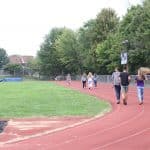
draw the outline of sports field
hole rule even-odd
[[[78,91],[73,90],[63,87],[61,87],[52,82],[44,81],[24,81],[22,82],[4,82],[0,84],[0,111],[1,109],[0,117],[3,118],[9,118],[16,117],[14,118],[27,117],[37,117],[44,116],[48,117],[55,116],[93,116],[102,112],[109,109],[110,111],[110,105],[105,101],[101,101],[95,97],[91,96],[81,93]]]

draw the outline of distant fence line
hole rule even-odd
[[[29,77],[31,78],[30,79],[34,78],[32,79],[43,80],[57,80],[59,81],[66,80],[66,75],[50,76],[45,76],[39,75],[38,73],[32,76]],[[111,77],[113,76],[109,75],[97,75],[97,81],[100,83],[112,83],[112,79]],[[4,77],[4,76],[7,77],[12,77],[10,76],[14,77],[11,75],[6,73],[6,74],[2,71],[0,69],[0,79]],[[71,75],[71,79],[74,80],[80,81],[81,79],[81,75]],[[148,80],[145,81],[145,85],[149,87],[150,87],[150,75],[147,75]],[[131,75],[131,84],[135,84],[135,79],[136,75]],[[25,76],[24,78],[28,78],[29,76]]]

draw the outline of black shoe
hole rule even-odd
[[[142,105],[143,103],[144,102],[140,102],[139,105]]]
[[[117,104],[120,104],[120,101],[117,101]]]
[[[127,105],[127,102],[124,102],[124,105]]]
[[[127,103],[125,99],[123,99],[123,104],[126,105],[127,105]]]

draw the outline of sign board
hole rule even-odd
[[[127,52],[122,52],[121,55],[121,64],[127,64]]]

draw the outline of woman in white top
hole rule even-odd
[[[90,90],[93,86],[93,76],[91,72],[89,72],[88,77],[88,87]]]

